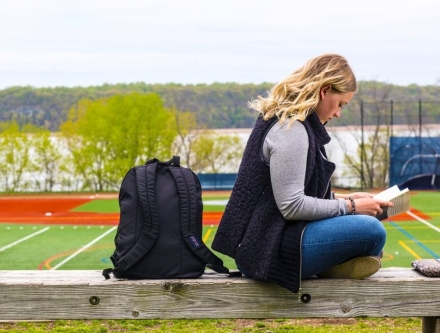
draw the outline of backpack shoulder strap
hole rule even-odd
[[[155,198],[155,185],[156,165],[152,165],[150,166],[141,166],[135,167],[136,177],[136,185],[140,203],[143,213],[143,231],[140,237],[134,246],[126,255],[117,262],[115,267],[112,271],[107,270],[102,274],[107,278],[109,278],[109,272],[122,272],[128,270],[135,264],[148,252],[149,252],[155,243],[158,236],[160,227],[159,226],[157,206]]]
[[[181,207],[181,218],[182,234],[186,243],[191,249],[196,256],[206,263],[206,266],[219,273],[229,274],[231,276],[237,276],[236,272],[230,273],[228,268],[223,265],[223,261],[218,257],[205,245],[198,232],[197,225],[190,221],[196,221],[201,218],[202,211],[198,211],[198,199],[196,186],[193,173],[190,169],[179,167],[171,167],[170,171],[175,181],[178,190]],[[197,214],[201,214],[198,219]]]

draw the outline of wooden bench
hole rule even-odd
[[[258,282],[247,278],[230,278],[208,271],[199,279],[189,280],[142,280],[132,281],[115,279],[105,280],[99,271],[0,271],[0,320],[6,321],[27,320],[90,319],[158,319],[193,318],[258,318],[367,317],[423,317],[423,333],[432,333],[436,331],[437,319],[440,315],[440,278],[431,278],[425,277],[412,269],[389,268],[380,270],[377,274],[365,280],[310,279],[302,282],[301,297],[271,283]]]

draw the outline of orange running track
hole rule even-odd
[[[13,196],[0,196],[0,223],[40,224],[60,224],[93,225],[117,225],[119,222],[119,213],[72,212],[71,210],[95,199],[103,199],[104,195],[33,195],[17,196]],[[203,212],[203,225],[218,225],[222,215],[222,212]],[[117,195],[113,195],[112,198],[117,198]],[[105,198],[111,198],[108,194]]]
[[[22,195],[0,196],[0,223],[42,224],[66,224],[89,225],[117,225],[119,222],[119,213],[71,212],[74,208],[96,199],[113,198],[117,198],[117,194],[99,194],[95,195],[85,194],[50,194],[48,195]],[[203,212],[203,225],[218,225],[222,216],[223,212]],[[406,213],[402,213],[391,218],[390,221],[409,221],[414,219]],[[426,220],[430,217],[415,209],[411,209],[411,212]]]

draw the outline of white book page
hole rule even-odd
[[[383,191],[375,195],[374,198],[379,199],[385,200],[389,200],[391,199],[400,193],[400,191],[397,185],[394,185],[394,186]]]

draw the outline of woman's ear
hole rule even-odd
[[[326,85],[322,87],[321,87],[320,91],[320,95],[321,99],[323,99],[325,95],[331,91],[331,85]]]

